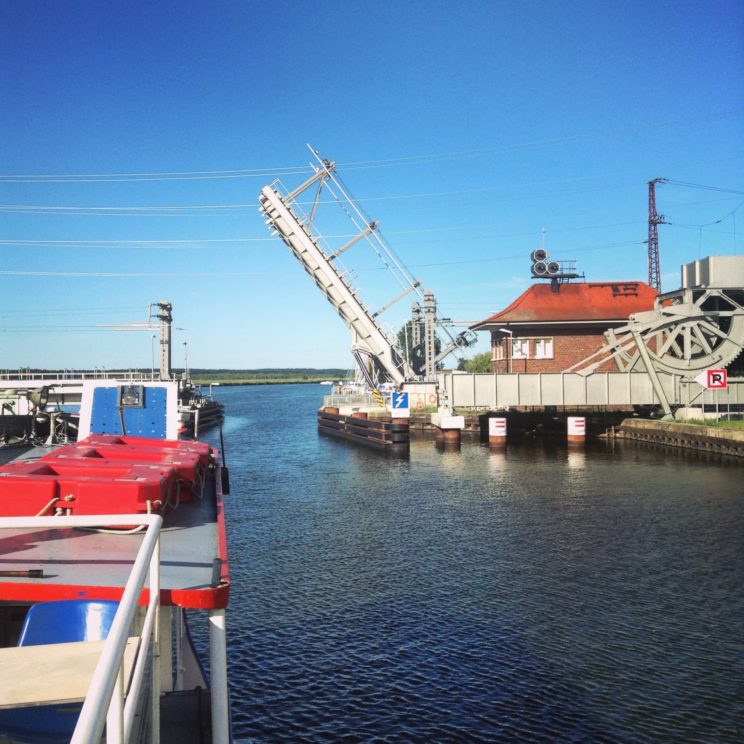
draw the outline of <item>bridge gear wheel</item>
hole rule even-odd
[[[644,344],[655,370],[692,378],[705,369],[727,366],[740,354],[744,345],[744,290],[686,289],[659,297],[656,310],[632,315],[627,326],[605,334],[621,371],[640,371],[644,366],[635,340]]]

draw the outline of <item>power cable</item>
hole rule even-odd
[[[267,242],[275,239],[271,236],[264,237],[220,238],[191,239],[135,240],[128,239],[124,240],[50,240],[14,239],[0,239],[0,245],[47,247],[100,247],[135,246],[152,247],[176,245],[198,245],[208,243],[228,243]],[[345,237],[343,236],[330,236],[334,237]]]
[[[308,166],[290,166],[265,169],[236,169],[201,171],[173,171],[130,173],[102,173],[35,174],[0,174],[0,182],[35,183],[89,183],[130,182],[176,180],[204,180],[219,179],[252,178],[305,174],[310,170]]]
[[[110,212],[114,214],[121,212],[178,212],[216,210],[234,210],[259,208],[259,202],[250,203],[203,205],[182,205],[132,206],[92,206],[76,205],[72,206],[60,205],[17,205],[10,204],[0,205],[0,211],[17,212],[82,213]],[[469,195],[498,191],[512,191],[517,188],[528,188],[533,189],[537,186],[541,186],[597,180],[602,180],[607,184],[606,178],[600,175],[528,182],[524,182],[477,188],[429,192],[419,192],[404,194],[396,194],[355,198],[355,203],[375,201],[389,201]],[[641,185],[634,181],[606,185],[603,190],[613,190]],[[312,206],[316,204],[337,204],[335,199],[314,201],[297,201],[300,206]],[[508,201],[524,198],[520,196],[509,196]],[[558,193],[584,193],[571,191]],[[593,187],[592,192],[598,191]]]
[[[514,144],[504,146],[435,154],[406,156],[394,158],[350,162],[337,164],[346,170],[420,164],[445,160],[461,159],[513,152],[518,150],[540,148],[586,141],[626,136],[656,128],[668,128],[686,124],[731,117],[741,116],[744,111],[737,109],[731,111],[661,122],[653,122],[631,127]],[[195,171],[168,171],[116,173],[18,174],[0,174],[0,182],[52,183],[71,182],[88,182],[92,183],[132,181],[229,179],[266,177],[272,175],[291,175],[308,173],[308,166],[280,166],[272,168],[234,169]]]
[[[78,272],[70,271],[66,272],[46,270],[42,271],[20,270],[0,270],[0,276],[58,277],[85,278],[164,278],[235,277],[281,276],[291,272],[266,271],[262,272],[202,272],[86,272]]]
[[[689,188],[695,188],[705,190],[735,194],[744,194],[744,191],[714,186],[704,185],[668,179],[664,179],[662,183]]]

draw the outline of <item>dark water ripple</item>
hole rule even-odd
[[[253,741],[332,742],[738,742],[744,738],[744,500],[741,465],[721,460],[632,447],[571,454],[560,448],[510,448],[507,455],[492,455],[478,445],[464,445],[460,453],[438,453],[431,442],[414,443],[409,460],[390,460],[316,436],[314,415],[323,391],[312,385],[221,389],[229,414],[225,435],[233,489],[228,505],[233,590],[229,612],[229,666],[236,737]]]

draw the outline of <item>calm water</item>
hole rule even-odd
[[[409,460],[390,459],[316,435],[315,414],[325,388],[309,385],[224,388],[218,392],[228,409],[225,439],[232,489],[227,508],[233,585],[229,613],[229,666],[236,738],[260,742],[408,741],[663,742],[741,742],[744,738],[744,464],[634,445],[569,454],[561,446],[511,447],[506,455],[493,455],[481,445],[464,443],[459,453],[437,451],[432,441],[413,443]]]

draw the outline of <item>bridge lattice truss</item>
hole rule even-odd
[[[295,189],[288,192],[278,180],[263,188],[259,197],[260,209],[270,230],[280,237],[352,332],[352,354],[370,386],[388,380],[399,386],[406,380],[421,379],[409,361],[398,349],[393,334],[385,330],[379,320],[383,313],[406,296],[413,295],[424,301],[419,282],[411,276],[380,235],[377,223],[366,218],[350,196],[335,172],[335,163],[322,159],[313,151],[318,163],[312,165],[315,174]],[[362,240],[366,243],[399,285],[400,293],[374,312],[367,306],[351,283],[351,272],[342,265],[340,256]],[[332,250],[315,228],[316,215],[323,190],[331,195],[354,225],[357,233],[342,246]],[[454,338],[443,324],[437,323],[440,330],[449,338],[446,353],[476,340],[463,333]],[[315,186],[313,205],[307,210],[297,201],[297,197]],[[433,377],[435,369],[428,369],[424,375]],[[438,361],[445,355],[441,352],[433,361]]]

